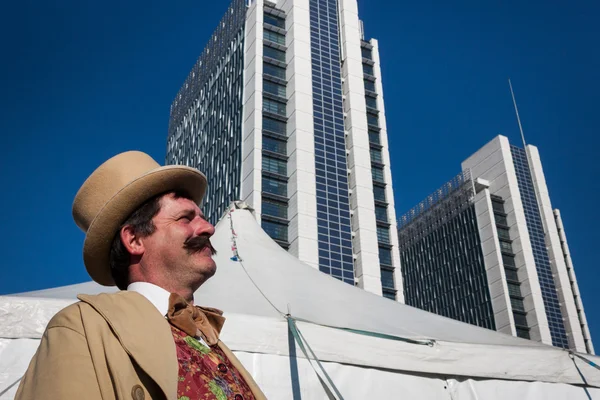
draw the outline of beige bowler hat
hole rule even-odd
[[[82,185],[75,197],[72,211],[75,222],[86,234],[83,249],[84,263],[89,274],[93,280],[102,285],[109,286],[115,285],[110,272],[110,247],[119,227],[127,218],[132,213],[147,200],[161,193],[177,190],[183,190],[189,194],[196,203],[200,204],[207,186],[206,176],[196,169],[184,166],[172,165],[162,167],[147,154],[137,151],[129,151],[117,155],[106,161],[94,171]]]

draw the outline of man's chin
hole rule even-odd
[[[205,259],[201,267],[203,272],[207,278],[207,279],[211,277],[215,274],[217,269],[215,261],[211,258],[210,258],[206,260]]]

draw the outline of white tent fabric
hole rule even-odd
[[[600,398],[600,371],[565,351],[470,325],[419,310],[369,293],[336,280],[304,264],[281,248],[260,228],[250,210],[238,203],[232,206],[218,224],[212,241],[218,253],[215,257],[219,271],[195,295],[196,303],[223,309],[227,318],[222,337],[254,376],[269,398],[328,398],[323,385],[313,370],[314,362],[307,361],[290,334],[285,313],[296,319],[298,328],[345,399],[360,399],[384,397],[430,399],[501,399],[512,395],[518,398],[571,399]],[[1,394],[22,375],[47,322],[59,309],[75,301],[78,293],[91,294],[115,290],[88,283],[0,297],[0,399],[13,398],[16,385]],[[355,331],[375,332],[379,337],[368,336]],[[600,358],[584,355],[598,365]]]

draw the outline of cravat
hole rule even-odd
[[[191,305],[181,296],[175,293],[171,293],[169,299],[169,308],[166,316],[169,322],[174,326],[190,336],[194,337],[199,336],[203,338],[208,345],[214,345],[218,343],[220,332],[225,320],[222,316],[222,311],[212,308],[208,308]]]

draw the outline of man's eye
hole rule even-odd
[[[191,218],[188,216],[183,216],[181,217],[177,220],[181,220],[189,222],[191,221]]]

